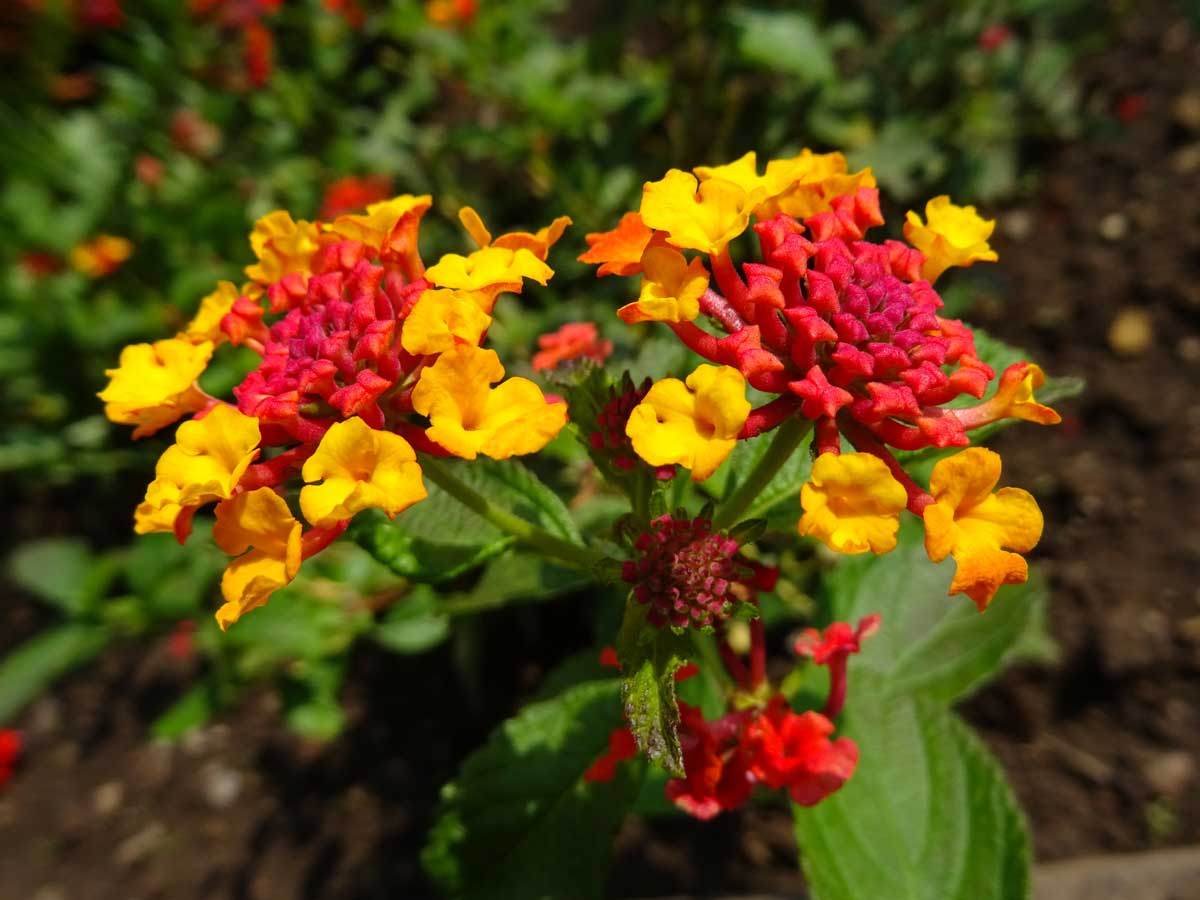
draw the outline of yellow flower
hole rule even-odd
[[[425,434],[451,453],[466,459],[474,459],[480,453],[495,459],[536,452],[556,436],[566,422],[566,404],[548,402],[537,385],[527,379],[513,377],[493,388],[505,375],[496,352],[469,345],[460,345],[441,354],[434,365],[423,370],[412,397],[413,405],[417,412],[428,417],[431,423]]]
[[[501,292],[521,292],[524,278],[531,278],[544,286],[553,275],[553,270],[526,248],[514,250],[493,246],[478,250],[467,256],[447,254],[425,272],[425,276],[430,283],[440,287],[485,293],[492,301]]]
[[[217,621],[223,631],[247,612],[265,604],[273,592],[289,583],[295,576],[301,564],[301,525],[292,515],[283,499],[271,489],[265,487],[238,495],[217,505],[213,539],[223,551],[238,558],[231,561],[222,577],[221,588],[225,602],[216,613]]]
[[[388,200],[369,205],[365,215],[344,215],[337,218],[327,228],[342,239],[357,240],[379,253],[389,249],[402,256],[415,251],[416,235],[422,216],[432,206],[431,195],[412,195],[404,194]]]
[[[113,273],[131,256],[134,248],[132,243],[126,238],[105,234],[101,234],[90,240],[79,244],[70,251],[69,260],[73,268],[90,278],[100,278]]]
[[[932,471],[930,489],[934,501],[924,510],[925,544],[929,557],[936,563],[953,554],[957,568],[949,593],[965,593],[984,611],[1000,585],[1022,583],[1029,577],[1027,563],[1019,554],[1032,550],[1040,538],[1043,528],[1043,517],[1034,498],[1023,489],[1007,487],[992,493],[1001,473],[1001,460],[998,454],[984,448],[970,448],[937,463]]]
[[[242,293],[231,281],[220,281],[214,291],[202,299],[200,306],[195,316],[177,336],[194,344],[206,341],[219,345],[228,339],[220,327],[222,318],[229,313]]]
[[[549,250],[559,239],[567,227],[572,224],[572,220],[566,216],[556,217],[552,223],[534,233],[522,232],[510,232],[493,239],[478,213],[471,206],[461,208],[458,218],[480,249],[491,246],[513,250],[527,249],[543,262],[547,257]]]
[[[140,534],[175,530],[181,513],[194,510],[205,503],[229,499],[247,468],[257,456],[260,433],[257,419],[244,415],[234,407],[221,405],[204,417],[183,423],[176,432],[176,443],[166,450],[157,463],[155,480],[149,485],[144,502],[137,509],[135,516],[135,531]],[[190,530],[186,521],[183,525],[183,536]]]
[[[133,438],[150,435],[186,414],[200,409],[207,403],[207,396],[196,386],[195,381],[205,369],[212,354],[212,342],[204,341],[194,345],[187,340],[172,338],[149,344],[128,345],[121,353],[118,368],[105,371],[111,382],[98,396],[105,404],[105,414],[115,423],[137,425]]]
[[[995,221],[983,219],[973,206],[960,207],[952,203],[947,195],[941,195],[928,201],[925,210],[927,223],[923,223],[919,215],[913,211],[908,212],[903,230],[906,239],[926,256],[921,276],[933,283],[950,266],[968,267],[979,261],[995,261],[999,258],[986,242],[995,228]]]
[[[300,492],[300,506],[305,518],[315,526],[328,526],[352,517],[363,509],[378,508],[393,517],[427,496],[414,450],[405,439],[394,433],[370,428],[362,419],[355,417],[334,424],[323,437],[315,453],[303,464],[302,475],[307,484]]]
[[[804,511],[799,523],[799,534],[818,538],[833,550],[847,554],[859,554],[869,551],[879,554],[888,552],[896,547],[900,513],[908,505],[906,492],[881,459],[868,453],[823,453],[814,463],[810,479],[801,489],[801,504]]]
[[[1014,418],[1045,425],[1054,425],[1061,422],[1061,417],[1055,410],[1036,401],[1033,391],[1045,384],[1045,376],[1041,368],[1034,363],[1020,362],[1011,365],[1002,373],[996,392],[990,399],[975,407],[953,410],[955,415],[965,428],[974,428],[1007,418]]]
[[[463,291],[428,289],[422,293],[403,324],[401,342],[404,350],[415,355],[429,355],[446,351],[460,343],[477,345],[493,319],[482,308],[491,305],[487,297]]]
[[[701,258],[697,257],[689,264],[681,252],[670,247],[651,247],[645,251],[642,260],[644,273],[639,300],[618,310],[619,318],[628,323],[654,321],[677,322],[692,321],[698,317],[700,311],[698,301],[708,287],[709,275]]]
[[[629,417],[626,430],[634,449],[643,460],[654,466],[679,464],[691,469],[692,480],[701,481],[712,475],[736,445],[737,436],[746,421],[751,407],[745,396],[745,379],[738,370],[727,366],[700,365],[684,382],[671,378],[657,381]]]
[[[763,196],[760,191],[748,192],[736,183],[720,178],[710,178],[699,184],[695,175],[672,168],[661,181],[645,183],[640,210],[641,218],[647,226],[667,232],[668,241],[675,247],[698,250],[708,254],[720,254],[730,242],[744,232],[748,225],[750,215]]]
[[[251,248],[259,262],[245,269],[246,276],[257,284],[264,287],[277,281],[285,275],[294,272],[311,276],[311,265],[313,257],[320,248],[320,228],[317,224],[303,220],[295,222],[287,211],[277,210],[262,217],[257,221],[250,235]]]
[[[755,211],[759,218],[769,218],[781,212],[799,219],[803,219],[831,209],[831,201],[836,197],[854,193],[861,187],[875,187],[876,181],[869,167],[852,174],[842,153],[815,154],[806,148],[796,157],[768,162],[764,179],[767,183],[768,198]]]

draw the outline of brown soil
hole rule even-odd
[[[1194,573],[1200,565],[1200,219],[1200,41],[1177,16],[1132,15],[1115,47],[1084,67],[1098,110],[1115,110],[1129,95],[1143,98],[1142,114],[1065,148],[1048,161],[1037,200],[1001,216],[999,276],[1008,282],[971,312],[971,321],[1030,351],[1051,374],[1086,377],[1087,393],[1062,407],[1067,419],[1058,429],[1013,428],[998,438],[1008,482],[1032,486],[1046,511],[1046,535],[1035,556],[1053,586],[1052,629],[1062,649],[1059,667],[1013,672],[969,702],[964,710],[1004,763],[1032,822],[1040,860],[1200,842],[1200,604]],[[325,746],[306,743],[284,732],[266,694],[250,701],[198,736],[173,747],[149,744],[146,727],[193,674],[162,647],[119,647],[31,708],[19,721],[29,748],[16,778],[0,798],[0,895],[41,900],[157,898],[356,898],[429,896],[417,859],[440,786],[548,664],[540,629],[571,629],[569,617],[515,610],[489,616],[486,633],[507,638],[493,668],[517,674],[467,690],[446,650],[407,660],[365,647],[356,653],[346,692],[352,718],[345,737]],[[619,835],[611,888],[614,896],[800,890],[788,816],[783,809],[753,808],[709,823],[632,821]],[[19,604],[6,615],[4,645],[35,630],[43,616]],[[436,698],[413,686],[439,684]]]

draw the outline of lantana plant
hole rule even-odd
[[[935,283],[951,268],[995,261],[989,220],[940,196],[906,218],[902,240],[869,237],[884,224],[871,170],[851,171],[842,155],[806,152],[759,167],[753,152],[728,165],[668,171],[609,232],[589,234],[582,261],[599,265],[598,275],[641,278],[615,316],[635,329],[666,328],[701,362],[638,383],[613,360],[612,321],[569,322],[528,349],[548,388],[507,372],[488,331],[529,280],[545,287],[554,274],[546,259],[571,221],[563,216],[537,231],[493,235],[470,206],[458,215],[476,249],[423,263],[419,227],[432,198],[404,195],[314,223],[275,211],[255,224],[245,284],[220,283],[176,336],[126,348],[101,395],[108,416],[144,438],[181,421],[135,514],[135,529],[188,539],[195,514],[215,503],[214,543],[229,556],[216,621],[226,630],[262,606],[313,556],[347,533],[413,582],[469,578],[474,567],[518,551],[605,588],[614,629],[550,679],[553,686],[502,727],[448,788],[424,859],[429,872],[452,896],[601,896],[608,838],[628,811],[672,808],[702,820],[757,802],[794,804],[802,857],[814,891],[823,897],[900,896],[948,830],[1009,829],[1015,837],[980,860],[955,861],[962,889],[928,896],[1012,896],[969,885],[1024,883],[1027,848],[1012,797],[945,707],[1030,644],[1038,613],[1024,556],[1040,539],[1043,517],[1028,491],[998,485],[1001,459],[971,439],[1010,419],[1054,425],[1059,415],[1033,397],[1046,380],[1038,365],[1017,360],[996,372],[997,348],[943,312]],[[572,436],[587,454],[582,485],[565,501],[517,458]],[[874,804],[910,807],[920,841],[905,845],[903,816],[880,819],[893,844],[846,867],[845,855],[872,835],[855,829]],[[199,381],[214,353],[246,347],[260,358],[226,400],[210,395]],[[594,494],[611,498],[605,517],[577,513]],[[814,595],[801,616],[779,598]],[[429,524],[462,529],[458,536],[429,533]]]

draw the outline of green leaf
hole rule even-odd
[[[153,723],[151,733],[157,739],[174,740],[206,725],[223,705],[217,685],[208,678],[195,685]]]
[[[357,516],[349,531],[351,537],[396,573],[415,580],[436,583],[451,580],[502,553],[514,544],[516,540],[454,499],[435,484],[428,484],[429,496],[389,523],[381,514]],[[510,460],[500,461],[477,459],[466,465],[454,465],[454,475],[480,494],[505,509],[566,540],[581,541],[580,534],[567,508],[555,493],[522,464]]]
[[[812,18],[800,12],[764,12],[741,9],[733,12],[732,20],[741,30],[737,48],[744,60],[770,70],[793,76],[809,83],[819,83],[832,81],[836,73],[833,56]]]
[[[441,643],[449,635],[450,625],[449,618],[442,609],[436,596],[431,589],[421,586],[389,609],[384,617],[369,633],[380,644],[391,651],[402,654],[414,654],[423,652]]]
[[[6,722],[20,712],[23,707],[60,677],[91,660],[101,652],[111,639],[111,631],[101,626],[74,623],[62,625],[41,633],[22,644],[0,663],[0,723]]]
[[[616,678],[575,685],[555,698],[531,704],[496,730],[483,748],[468,758],[457,778],[443,789],[439,816],[421,858],[426,869],[447,895],[457,898],[602,898],[611,839],[638,791],[644,767],[636,761],[620,764],[613,782],[585,783],[581,776],[607,748],[610,732],[623,724]]]
[[[1030,847],[1025,823],[998,764],[956,716],[936,703],[884,693],[874,679],[852,678],[852,696],[838,730],[858,743],[860,757],[857,771],[845,786],[813,808],[793,807],[803,869],[814,900],[1011,900],[1027,896]]]
[[[92,554],[84,541],[73,538],[52,538],[24,543],[17,548],[9,559],[9,571],[14,582],[39,598],[68,614],[79,614],[100,597],[115,573],[111,565],[105,566]]]
[[[630,596],[626,603],[625,615],[618,638],[616,649],[622,664],[622,693],[626,719],[636,739],[639,748],[649,760],[656,763],[674,776],[684,777],[682,751],[678,736],[679,717],[674,672],[687,661],[682,641],[667,628],[656,628],[646,621],[646,608]]]
[[[916,695],[948,704],[975,690],[1031,644],[1044,646],[1044,608],[1047,593],[1036,573],[1027,584],[1002,587],[985,613],[980,613],[967,597],[947,595],[955,564],[951,559],[935,566],[924,551],[922,524],[914,518],[904,517],[896,549],[882,556],[857,556],[842,562],[828,577],[825,585],[832,619],[855,622],[865,614],[881,613],[881,626],[850,664],[851,683],[860,673],[878,675],[890,696]]]

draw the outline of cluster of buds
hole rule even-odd
[[[519,232],[493,238],[473,209],[463,208],[459,217],[479,248],[468,255],[447,254],[426,270],[418,248],[419,224],[431,204],[429,196],[403,195],[327,222],[294,221],[284,210],[260,218],[249,238],[257,262],[245,269],[249,281],[240,287],[224,281],[201,304],[196,317],[173,338],[126,347],[101,398],[114,422],[137,426],[133,437],[144,437],[189,415],[162,457],[134,520],[137,533],[168,531],[186,541],[197,509],[216,502],[215,542],[234,558],[224,574],[218,622],[225,628],[293,579],[302,561],[327,546],[360,510],[377,507],[392,517],[427,496],[418,455],[504,458],[540,450],[566,424],[566,405],[548,398],[527,378],[507,378],[496,352],[482,347],[499,294],[520,292],[527,277],[543,284],[554,274],[544,259],[569,222],[564,216],[535,234]],[[215,351],[225,345],[248,347],[262,359],[234,390],[236,405],[209,396],[197,382]],[[299,483],[298,509],[310,527],[305,529],[288,504],[289,490]]]
[[[860,641],[878,628],[879,616],[866,616],[855,629],[845,623],[834,623],[823,632],[807,632],[797,644],[796,652],[830,668],[830,694],[823,711],[794,712],[784,695],[773,689],[764,677],[765,639],[760,619],[751,625],[750,666],[743,664],[720,634],[722,656],[736,687],[728,699],[727,712],[714,720],[706,720],[699,708],[679,700],[679,733],[685,777],[668,779],[665,791],[669,800],[694,817],[704,820],[746,804],[758,784],[772,790],[786,789],[795,803],[811,807],[837,790],[853,775],[859,755],[857,746],[847,737],[833,738],[835,718],[845,697],[847,658],[860,650]],[[635,755],[636,747],[631,731],[623,727],[610,734],[609,751],[594,762],[584,775],[585,781],[610,781],[618,763]],[[675,674],[678,681],[696,674],[696,666],[687,666]]]
[[[609,388],[606,398],[594,416],[594,427],[588,434],[589,449],[593,459],[607,472],[613,475],[632,473],[645,465],[635,451],[627,434],[627,427],[630,415],[639,406],[651,387],[651,379],[645,379],[641,385],[635,385],[626,371],[619,384]],[[651,467],[653,476],[657,481],[666,481],[675,477],[676,467],[672,464]]]
[[[892,451],[969,445],[968,431],[1010,416],[1049,425],[1060,418],[1032,397],[1045,378],[1036,364],[1018,363],[1004,371],[993,396],[975,406],[949,406],[959,397],[983,398],[996,373],[978,357],[970,328],[939,314],[943,304],[932,284],[947,268],[997,259],[987,240],[995,224],[941,196],[928,202],[924,218],[910,211],[904,229],[906,240],[867,241],[866,231],[883,223],[871,170],[850,173],[842,155],[804,152],[795,158],[771,161],[760,175],[753,152],[725,166],[669,171],[664,179],[645,184],[640,211],[626,214],[612,232],[587,235],[591,249],[579,259],[601,264],[598,275],[642,275],[640,297],[618,311],[624,322],[664,322],[687,347],[716,365],[701,365],[684,381],[665,379],[655,384],[628,420],[627,433],[636,452],[651,465],[681,464],[699,481],[711,475],[737,444],[798,419],[812,428],[816,465],[802,495],[801,531],[846,554],[893,549],[903,509],[924,518],[929,554],[936,562],[953,553],[959,567],[950,592],[964,592],[984,609],[1000,585],[1026,580],[1028,570],[1021,555],[1040,539],[1042,516],[1030,494],[1011,487],[992,493],[999,476],[999,457],[974,447],[939,463],[926,490],[902,469]],[[758,239],[759,261],[735,262],[730,245],[750,229]],[[753,409],[746,398],[746,384],[774,398]],[[842,453],[843,438],[856,452]],[[713,330],[695,324],[702,315]]]

